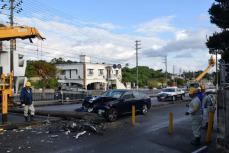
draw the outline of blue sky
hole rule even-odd
[[[172,71],[173,65],[186,71],[191,70],[197,70],[205,68],[209,57],[208,50],[205,45],[206,37],[210,35],[217,29],[214,25],[210,24],[208,10],[214,1],[212,0],[118,0],[69,0],[65,1],[55,0],[25,0],[23,6],[23,12],[16,15],[16,22],[21,25],[27,25],[37,27],[46,38],[40,50],[48,52],[46,56],[47,60],[54,57],[61,56],[73,60],[78,59],[78,55],[83,53],[91,56],[94,61],[99,62],[119,63],[123,64],[128,63],[133,67],[135,63],[135,57],[134,42],[137,38],[142,41],[139,65],[146,65],[157,69],[164,68],[162,61],[158,56],[162,56],[167,55],[170,63],[169,71]],[[39,48],[31,45],[26,45],[24,49]]]
[[[55,0],[40,0],[38,1],[48,5],[78,17],[83,20],[87,20],[97,22],[111,22],[115,24],[126,26],[130,26],[150,20],[159,16],[166,16],[173,15],[177,17],[173,25],[181,27],[200,26],[196,21],[200,14],[206,13],[213,2],[213,0],[152,0],[76,0],[71,0],[65,1]],[[208,23],[202,23],[202,25],[208,25]]]

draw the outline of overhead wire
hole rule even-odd
[[[17,16],[22,16],[31,17],[31,12],[29,12],[29,10],[33,12],[39,14],[37,15],[42,14],[38,20],[48,22],[53,21],[49,19],[52,19],[58,16],[55,15],[51,15],[53,14],[49,12],[54,12],[49,9],[56,11],[56,12],[60,12],[68,17],[69,17],[69,14],[64,13],[61,11],[56,9],[49,6],[48,7],[42,3],[38,3],[35,1],[29,1],[29,0],[25,2],[24,1],[23,6],[30,8],[31,9],[24,9],[23,12],[19,15]],[[86,25],[94,26],[95,24],[93,23],[91,24],[87,22],[81,20],[71,15],[70,15],[71,17],[69,18],[74,19],[74,21],[73,25],[79,26]],[[93,57],[92,55],[92,59],[93,58],[105,61],[109,61],[113,63],[114,63],[119,59],[108,60],[107,58]],[[51,48],[43,46],[41,47],[48,50],[59,50],[55,48]],[[72,57],[72,55],[79,55],[81,54],[73,53],[70,51],[68,51],[64,50],[66,51],[65,53],[65,55],[67,51]],[[56,31],[55,33],[53,29],[52,32],[52,33],[61,34],[57,32]],[[49,54],[51,53],[47,52],[41,51],[44,53]],[[72,23],[73,20],[70,20],[68,21]],[[36,51],[38,55],[38,48]],[[76,24],[75,21],[78,21]],[[53,25],[54,27],[55,29],[55,25]],[[30,45],[32,44],[28,44],[26,45]],[[21,48],[23,48],[22,46]],[[48,10],[50,11],[47,11]],[[54,21],[55,23],[55,20]]]

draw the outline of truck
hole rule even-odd
[[[214,59],[212,55],[210,59],[209,58],[208,66],[204,71],[195,78],[195,80],[188,83],[188,91],[190,96],[194,94],[197,90],[198,88],[205,89],[204,83],[203,85],[201,82],[201,81],[205,76],[211,69],[216,63],[215,59]]]

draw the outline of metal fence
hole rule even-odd
[[[33,101],[55,101],[53,100],[58,101],[67,101],[80,100],[84,98],[87,94],[84,92],[72,92],[66,91],[64,92],[49,92],[43,93],[45,94],[38,92],[40,93],[33,93]],[[12,96],[12,101],[16,102],[20,102],[20,96],[19,94]]]
[[[33,100],[34,102],[43,101],[62,101],[60,102],[77,101],[82,100],[87,96],[97,96],[104,92],[104,90],[90,90],[86,91],[58,91],[54,92],[54,91],[45,92],[44,94],[41,92],[34,92],[33,95]],[[138,90],[148,96],[152,97],[156,95],[156,94],[160,92],[160,90],[141,89],[140,89]],[[11,101],[16,102],[20,102],[20,95],[18,94],[11,97]]]

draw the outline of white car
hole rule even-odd
[[[179,99],[183,100],[183,98],[185,95],[185,91],[182,90],[182,89],[175,87],[169,87],[162,89],[162,90],[158,95],[157,93],[157,97],[158,101],[162,101],[169,100],[175,101],[175,100]]]

